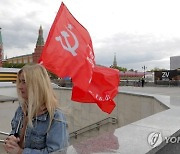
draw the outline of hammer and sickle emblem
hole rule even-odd
[[[79,43],[76,36],[75,35],[71,30],[72,29],[72,25],[70,24],[69,23],[67,28],[66,26],[67,31],[62,31],[60,32],[61,34],[60,36],[59,36],[55,37],[56,41],[59,41],[64,49],[68,51],[74,56],[75,56],[77,55],[76,50],[79,46]],[[67,38],[71,36],[67,33],[69,32],[71,34],[75,42],[74,46],[71,46],[68,40],[69,39]],[[63,43],[62,38],[63,36],[63,39],[64,37],[65,43],[65,44]],[[62,35],[62,37],[61,38],[61,35]]]

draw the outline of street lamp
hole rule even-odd
[[[144,65],[142,68],[144,72],[144,80],[145,78],[145,74],[147,67]]]

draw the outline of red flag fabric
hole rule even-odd
[[[90,103],[97,103],[97,104],[101,109],[101,110],[110,114],[115,107],[116,106],[113,100],[113,99],[116,95],[118,91],[118,87],[120,79],[119,78],[119,71],[114,69],[109,68],[100,66],[95,66],[94,69],[91,82],[88,89],[86,90],[84,90],[78,87],[79,86],[74,86],[72,92],[72,100],[79,102]]]
[[[88,86],[92,76],[92,70],[95,64],[94,57],[94,52],[93,50],[91,38],[88,32],[72,15],[64,4],[65,3],[62,3],[54,21],[50,31],[46,42],[41,55],[39,62],[47,68],[47,69],[60,77],[71,77],[74,84],[79,86],[80,88],[87,89]]]
[[[88,32],[72,15],[68,10],[66,6],[62,3],[58,12],[51,28],[46,42],[40,57],[39,62],[47,68],[50,71],[60,77],[71,77],[73,84],[72,97],[71,99],[75,101],[87,103],[96,103],[104,112],[111,113],[115,106],[113,99],[117,93],[118,89],[119,81],[119,71],[108,68],[95,65],[94,57],[94,53],[92,43],[90,36]]]

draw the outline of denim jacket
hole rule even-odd
[[[48,112],[45,113],[33,119],[33,127],[27,126],[25,133],[24,144],[23,154],[46,154],[55,152],[60,153],[66,153],[66,149],[68,145],[68,139],[67,124],[65,118],[65,117],[61,111],[57,109],[54,114],[54,118],[49,129],[48,130],[49,122],[50,118]],[[12,129],[11,134],[15,133],[17,129],[20,120],[22,124],[23,119],[23,115],[22,108],[19,106],[16,111],[14,116],[11,122]],[[20,136],[20,131],[18,133]]]

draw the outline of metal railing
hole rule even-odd
[[[5,132],[0,131],[0,135],[3,135],[8,136],[10,134]],[[5,141],[1,139],[0,138],[0,143],[4,143]]]
[[[85,127],[70,133],[69,135],[71,139],[71,137],[73,137],[77,138],[78,135],[94,129],[95,129],[99,130],[101,126],[102,126],[109,123],[114,124],[116,124],[118,121],[119,120],[115,117],[109,117],[107,118],[106,118],[95,123],[87,126]],[[4,135],[7,136],[10,134],[5,132],[0,131],[0,135]],[[4,140],[0,139],[0,143],[4,143]]]
[[[95,129],[99,130],[101,126],[102,126],[109,123],[116,124],[118,121],[119,120],[115,117],[108,117],[108,118],[101,120],[93,124],[89,125],[85,127],[70,133],[69,136],[70,138],[73,137],[77,138],[78,135],[94,129]]]

